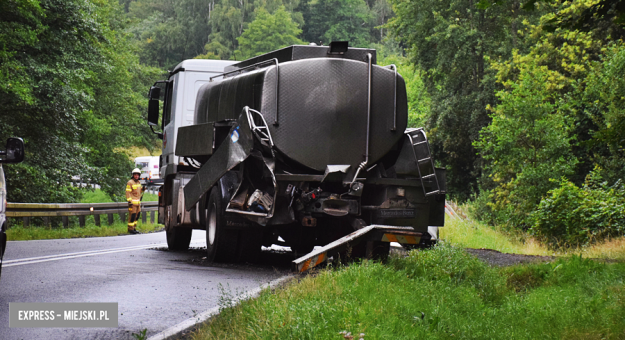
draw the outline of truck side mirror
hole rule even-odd
[[[161,91],[160,87],[152,86],[150,89],[148,96],[149,97],[148,108],[148,124],[151,126],[158,126],[159,112],[159,105],[160,91]]]
[[[18,163],[23,161],[24,157],[24,141],[20,138],[8,138],[6,145],[6,151],[0,151],[0,156],[4,155],[5,157],[2,159],[0,159],[0,163]]]

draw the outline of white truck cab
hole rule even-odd
[[[196,99],[199,88],[204,84],[210,81],[210,77],[223,73],[224,68],[237,62],[232,61],[196,59],[182,61],[170,73],[168,80],[156,83],[161,87],[160,96],[164,97],[164,103],[162,125],[163,152],[160,159],[160,178],[165,180],[168,175],[176,173],[177,165],[185,165],[184,160],[179,157],[175,156],[175,152],[178,128],[193,124]]]

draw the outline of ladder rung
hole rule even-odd
[[[428,174],[430,175],[423,176],[422,179],[425,179],[435,177],[435,174]]]
[[[426,192],[425,195],[428,196],[436,194],[439,194],[440,192],[440,190],[434,190],[436,191]]]
[[[427,144],[427,141],[421,141],[423,142],[418,142],[413,144],[413,146],[417,146],[423,144]]]
[[[418,162],[431,161],[431,158],[424,158],[419,160],[418,161]]]

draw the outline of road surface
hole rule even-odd
[[[263,253],[263,265],[210,265],[204,261],[205,231],[194,230],[190,251],[172,252],[167,250],[164,232],[113,237],[57,240],[21,241],[8,242],[0,282],[0,339],[134,339],[131,335],[147,328],[147,336],[153,335],[211,308],[218,306],[220,296],[224,296],[224,291],[232,295],[243,293],[287,274],[291,258],[286,254]],[[9,328],[9,302],[118,302],[118,328]]]

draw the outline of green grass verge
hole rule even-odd
[[[445,240],[459,246],[470,248],[483,248],[496,250],[506,253],[513,253],[533,255],[555,255],[555,253],[534,239],[511,234],[507,232],[486,225],[477,221],[469,219],[465,220],[457,218],[447,218],[445,222],[445,226],[439,229],[440,237]]]
[[[442,244],[429,251],[412,251],[407,258],[393,258],[386,264],[369,261],[340,268],[322,270],[274,292],[264,291],[258,298],[230,307],[232,299],[226,289],[221,298],[222,313],[194,333],[193,339],[352,339],[344,333],[350,332],[355,340],[364,332],[364,339],[584,339],[622,339],[625,335],[625,263],[608,264],[575,257],[560,259],[552,263],[535,264],[505,268],[490,267],[458,247]]]
[[[456,245],[469,248],[483,248],[492,249],[506,253],[512,253],[532,255],[563,256],[580,255],[584,257],[609,259],[618,260],[625,260],[625,237],[604,240],[585,247],[551,249],[544,244],[533,238],[522,234],[513,234],[499,229],[495,227],[491,227],[477,221],[468,219],[467,220],[447,218],[445,227],[439,229],[441,238]]]
[[[109,226],[103,219],[102,225],[98,227],[93,223],[87,223],[85,227],[81,227],[73,225],[67,228],[61,227],[49,228],[39,226],[29,227],[24,227],[20,225],[12,225],[7,231],[7,236],[9,241],[29,240],[54,239],[96,237],[127,235],[127,224],[118,221]],[[139,222],[137,228],[140,232],[145,233],[159,231],[163,229],[163,225]]]

